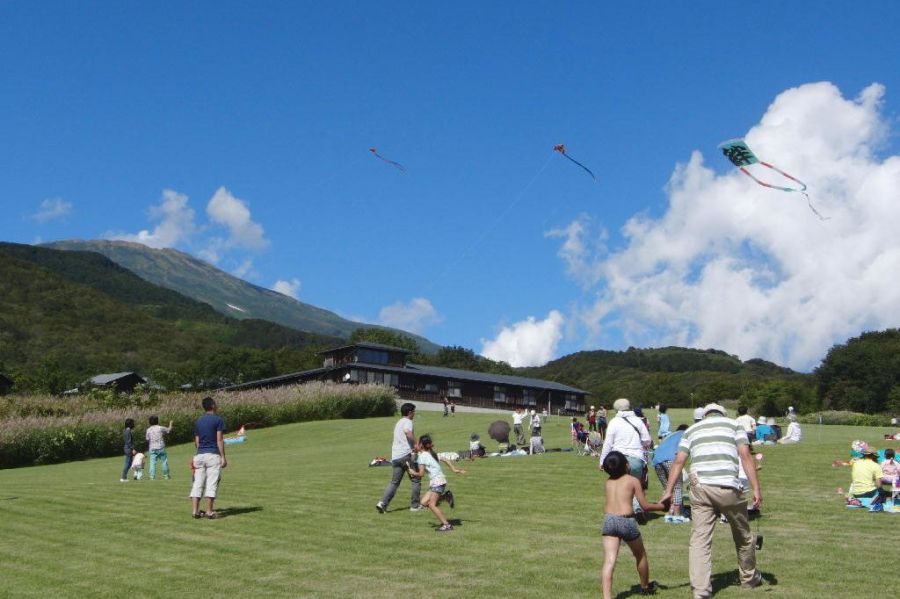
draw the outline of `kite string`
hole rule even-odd
[[[488,227],[484,229],[478,238],[457,255],[456,259],[449,264],[434,281],[425,288],[429,290],[433,288],[435,284],[439,282],[469,254],[478,246],[482,243],[487,236],[499,223],[521,200],[525,194],[536,181],[548,166],[553,158],[552,153],[546,161],[514,198],[498,215]]]

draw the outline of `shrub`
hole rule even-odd
[[[822,424],[833,425],[868,426],[889,426],[890,422],[890,416],[866,414],[849,411],[822,411],[799,416],[798,420],[803,423],[814,424],[820,423],[820,417]]]
[[[122,454],[124,420],[130,417],[136,421],[134,436],[138,449],[142,446],[149,415],[158,415],[161,423],[173,422],[173,429],[168,439],[170,445],[192,441],[193,422],[201,411],[200,404],[203,393],[138,396],[118,397],[126,407],[115,401],[112,406],[107,395],[78,398],[34,397],[15,403],[0,416],[0,469]],[[342,385],[315,382],[293,387],[216,394],[219,410],[230,432],[245,424],[254,428],[305,421],[385,416],[394,415],[397,397],[393,388],[379,385]]]

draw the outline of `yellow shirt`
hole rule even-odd
[[[852,475],[852,493],[856,495],[867,493],[874,490],[880,486],[880,480],[883,475],[881,467],[875,462],[866,458],[857,460],[853,463],[851,477]]]

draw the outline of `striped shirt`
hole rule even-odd
[[[699,484],[740,489],[738,446],[749,444],[746,432],[734,419],[710,415],[686,430],[678,446],[678,451],[688,454],[691,460],[691,474],[697,477]]]

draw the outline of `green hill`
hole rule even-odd
[[[0,370],[11,374],[18,390],[40,390],[58,392],[99,372],[136,371],[154,376],[158,382],[172,385],[217,379],[246,380],[318,365],[315,352],[342,341],[338,338],[299,331],[256,319],[238,320],[221,315],[210,306],[147,282],[101,255],[89,252],[67,252],[25,245],[0,243]]]
[[[758,395],[775,390],[778,404],[792,402],[806,406],[815,403],[811,377],[760,359],[744,361],[719,350],[701,350],[673,347],[652,349],[629,348],[625,351],[585,351],[566,356],[540,367],[519,369],[523,375],[552,380],[591,391],[594,403],[609,405],[617,397],[630,397],[637,405],[650,406],[658,403],[683,407],[729,398],[744,400],[751,405],[759,406],[765,400]]]
[[[66,240],[43,244],[48,248],[98,252],[150,282],[175,291],[211,306],[219,312],[238,319],[257,318],[275,322],[291,328],[335,337],[348,338],[359,326],[369,326],[345,319],[330,311],[307,304],[271,290],[248,283],[188,254],[172,249],[155,249],[133,242],[102,240]],[[433,353],[439,347],[425,338],[399,331],[415,339],[422,351]]]

